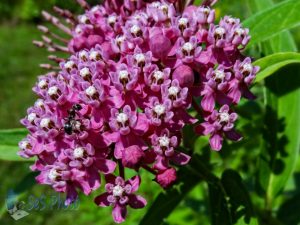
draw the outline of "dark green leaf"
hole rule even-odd
[[[243,185],[242,179],[238,173],[236,171],[232,170],[226,170],[222,175],[221,181],[224,188],[227,194],[230,199],[231,211],[233,213],[232,218],[238,220],[240,215],[243,214],[245,215],[245,221],[249,223],[252,216],[253,218],[254,214],[252,203],[247,189],[244,184]],[[242,210],[243,213],[241,213]]]
[[[212,218],[211,224],[214,225],[229,225],[233,224],[232,222],[230,209],[226,198],[226,194],[222,188],[222,186],[214,184],[209,183],[208,186],[209,190],[209,194],[211,213],[211,220]]]
[[[201,181],[201,178],[197,175],[193,173],[187,168],[183,167],[178,172],[178,180],[182,183],[177,186],[175,186],[170,189],[159,194],[140,223],[140,225],[151,225],[156,224],[158,225],[162,223],[164,219],[168,217],[172,211],[176,208],[186,195],[194,187]]]
[[[277,217],[280,221],[286,225],[292,225],[299,224],[300,220],[299,207],[300,209],[300,194],[298,194],[290,198],[283,203],[280,207],[278,211]]]

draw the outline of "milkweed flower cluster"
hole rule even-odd
[[[198,7],[190,5],[181,11],[177,1],[165,1],[119,0],[105,1],[103,5],[90,8],[84,0],[78,2],[86,9],[84,14],[76,18],[68,11],[57,8],[54,10],[65,18],[71,27],[64,26],[56,17],[44,12],[45,18],[70,35],[70,39],[66,40],[50,32],[46,27],[40,26],[40,30],[61,41],[67,43],[67,47],[56,44],[47,36],[43,36],[43,42],[34,41],[37,46],[46,47],[52,52],[60,50],[72,54],[67,60],[52,56],[48,57],[60,64],[58,68],[45,64],[41,65],[53,71],[41,76],[33,90],[40,97],[33,106],[28,109],[28,114],[21,122],[31,132],[20,144],[20,155],[25,158],[38,157],[32,169],[40,172],[36,179],[39,183],[50,185],[57,191],[66,193],[66,204],[72,203],[77,197],[78,190],[87,195],[101,186],[100,174],[105,177],[105,192],[94,199],[98,206],[112,206],[114,220],[119,223],[124,221],[127,213],[126,207],[143,208],[147,202],[143,197],[137,194],[141,181],[138,175],[127,180],[125,178],[124,167],[138,171],[142,168],[156,175],[155,181],[164,188],[170,187],[176,180],[176,172],[175,165],[185,165],[190,161],[190,156],[179,150],[184,125],[194,124],[196,134],[210,136],[210,145],[213,150],[220,150],[224,137],[236,141],[242,138],[235,130],[234,125],[238,117],[232,106],[238,104],[242,96],[250,99],[254,98],[249,88],[259,68],[252,65],[251,58],[242,55],[242,51],[250,40],[248,29],[242,27],[238,19],[226,16],[215,25],[215,12],[209,4],[216,1],[204,1],[210,3]],[[188,112],[193,107],[198,113],[197,118],[191,116]]]

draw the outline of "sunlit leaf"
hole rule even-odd
[[[250,34],[252,38],[250,43],[248,47],[252,45],[268,39],[278,34],[283,31],[294,27],[300,24],[300,12],[299,14],[300,6],[300,1],[296,0],[287,0],[263,11],[257,13],[246,19],[242,24],[250,29]]]
[[[283,53],[278,53],[264,57],[254,62],[254,65],[259,66],[260,66],[260,71],[257,75],[255,82],[259,82],[266,78],[267,77],[273,74],[281,68],[294,63],[300,63],[300,55],[299,53],[291,52],[281,52]],[[297,78],[298,77],[294,78],[297,79]]]
[[[18,142],[25,138],[28,132],[26,129],[11,129],[7,130],[0,130],[0,160],[15,161],[31,161],[35,160],[33,158],[29,159],[24,159],[17,155],[18,150],[19,152]]]

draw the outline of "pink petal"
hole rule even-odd
[[[127,181],[132,187],[132,193],[137,191],[140,185],[141,181],[141,180],[140,176],[135,176],[133,177]]]
[[[190,161],[191,157],[189,155],[179,152],[175,152],[173,156],[172,155],[172,160],[175,164],[180,165],[185,165]]]
[[[222,146],[223,137],[219,134],[217,133],[213,135],[210,138],[209,143],[210,141],[210,145],[212,149],[212,150],[216,150],[217,151],[221,150]]]
[[[105,207],[109,206],[110,204],[107,199],[107,198],[109,194],[108,193],[104,193],[100,195],[95,198],[94,201],[98,206]]]
[[[99,170],[105,174],[113,173],[116,167],[116,163],[115,162],[111,160],[101,159],[97,159],[96,161],[96,165]]]
[[[147,204],[147,202],[142,196],[138,195],[130,195],[129,198],[129,203],[130,207],[135,209],[144,208]]]
[[[121,223],[125,221],[125,218],[127,214],[127,211],[126,206],[121,206],[120,204],[116,204],[113,209],[112,214],[115,222],[117,223]]]

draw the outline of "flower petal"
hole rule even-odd
[[[106,207],[110,205],[109,201],[107,199],[109,195],[108,193],[104,193],[100,195],[95,198],[94,201],[97,205],[102,207]]]
[[[133,177],[127,181],[132,187],[132,193],[137,191],[140,185],[141,181],[141,180],[140,176],[135,176]]]
[[[113,209],[112,214],[115,222],[117,223],[121,223],[125,221],[125,218],[127,214],[127,211],[126,206],[123,206],[119,204],[116,204]]]
[[[142,196],[138,195],[131,195],[129,196],[129,200],[128,205],[129,203],[130,207],[135,209],[144,208],[147,204],[146,198],[145,200]]]

